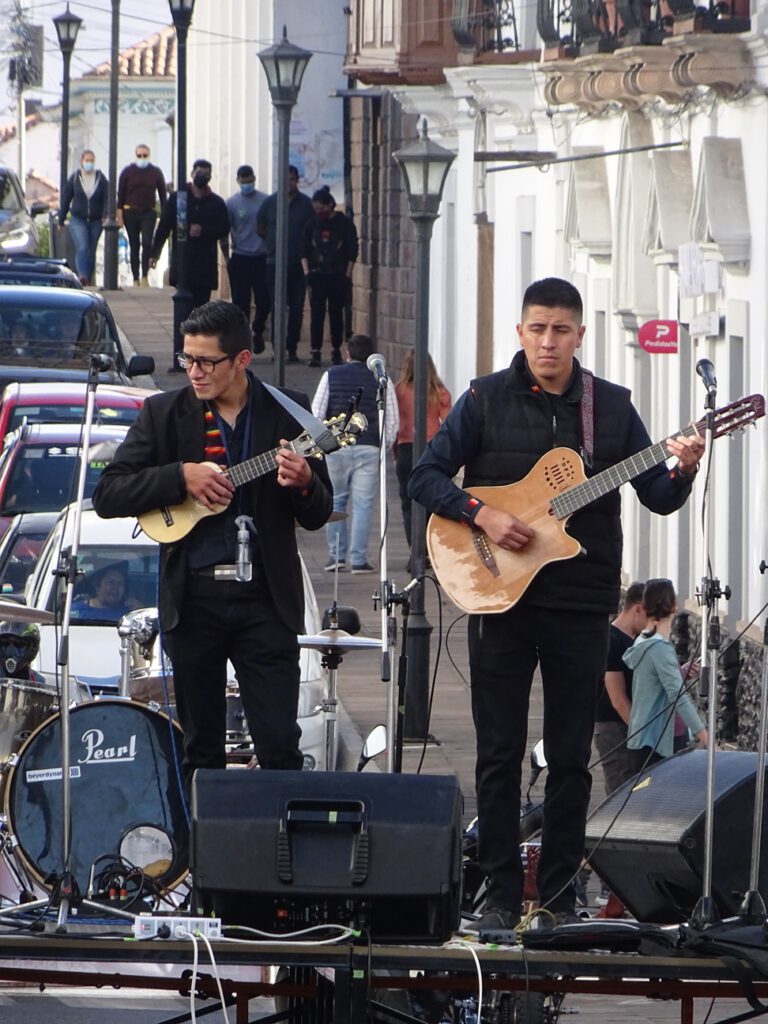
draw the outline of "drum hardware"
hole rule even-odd
[[[42,609],[32,608],[26,605],[14,601],[0,600],[0,616],[11,618],[16,621],[21,622],[44,624],[53,624],[57,621],[54,613]]]
[[[317,650],[321,653],[321,665],[328,670],[328,695],[321,703],[321,710],[326,716],[326,771],[332,771],[336,743],[337,699],[337,672],[344,655],[352,651],[371,649],[381,649],[381,643],[378,639],[352,635],[341,629],[331,627],[316,635],[300,635],[297,639],[300,647]]]

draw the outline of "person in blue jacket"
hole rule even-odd
[[[647,617],[646,627],[623,656],[624,663],[633,671],[632,705],[629,723],[627,745],[632,754],[635,772],[674,754],[675,714],[679,714],[700,745],[706,747],[708,743],[708,733],[685,686],[673,646],[669,639],[673,618],[677,609],[676,595],[672,582],[667,579],[652,579],[647,582],[643,594],[643,604]]]

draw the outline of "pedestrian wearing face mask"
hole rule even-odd
[[[359,252],[357,232],[351,219],[336,209],[336,202],[326,185],[314,193],[311,200],[316,215],[308,221],[304,231],[302,265],[310,295],[311,320],[310,324],[311,356],[308,366],[319,367],[327,310],[332,345],[331,362],[337,365],[344,362],[341,349],[344,338],[344,308],[349,292],[353,267]]]
[[[221,240],[221,247],[226,259],[233,303],[242,310],[250,322],[252,300],[254,308],[252,327],[254,339],[253,351],[258,354],[264,351],[264,327],[269,314],[270,302],[266,261],[267,257],[267,247],[257,228],[259,210],[267,196],[256,188],[254,170],[249,164],[239,166],[236,175],[238,190],[226,200],[230,226],[230,236]]]
[[[150,148],[143,143],[135,147],[135,161],[124,168],[119,176],[117,200],[117,218],[120,228],[124,227],[128,238],[130,253],[130,262],[134,286],[148,286],[148,274],[153,234],[157,218],[157,211],[162,212],[167,200],[166,184],[162,171],[150,162]]]
[[[76,272],[84,288],[95,284],[95,267],[97,246],[107,212],[109,185],[107,178],[95,167],[95,154],[90,150],[84,150],[81,156],[79,169],[70,176],[65,186],[61,200],[58,218],[58,230],[62,231],[68,212],[70,216],[69,228],[75,247]]]
[[[218,272],[217,243],[228,235],[230,228],[229,217],[225,200],[210,189],[212,166],[209,160],[199,159],[193,164],[191,180],[169,196],[153,238],[150,266],[155,266],[167,239],[171,238],[169,282],[176,287],[179,275],[177,242],[180,230],[186,232],[186,243],[183,248],[184,255],[183,282],[190,295],[188,309],[178,311],[186,319],[192,310],[208,302],[212,292],[218,288]],[[169,373],[185,372],[177,365],[176,352]]]

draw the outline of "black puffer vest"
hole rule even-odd
[[[521,481],[548,450],[565,446],[582,453],[580,405],[582,393],[582,371],[576,360],[574,376],[566,392],[554,401],[535,389],[522,351],[516,354],[510,368],[472,382],[471,388],[476,404],[481,434],[480,451],[465,468],[464,488]],[[521,600],[537,606],[610,613],[618,607],[623,538],[620,517],[620,494],[616,490],[571,516],[566,530],[584,546],[587,555],[548,565],[539,572]],[[594,378],[594,450],[592,467],[587,469],[588,477],[621,461],[626,455],[631,410],[630,391],[599,378]]]

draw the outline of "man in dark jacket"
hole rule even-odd
[[[588,767],[593,729],[595,697],[605,671],[610,614],[618,607],[622,544],[619,493],[616,489],[570,517],[568,531],[586,550],[582,558],[550,562],[535,576],[520,600],[503,614],[470,615],[468,630],[473,718],[477,737],[476,787],[478,803],[480,860],[490,879],[484,914],[474,927],[479,931],[514,928],[520,919],[523,879],[519,848],[520,781],[527,736],[528,701],[534,669],[539,665],[544,689],[544,742],[548,769],[541,854],[538,870],[539,902],[560,922],[574,916],[573,881],[584,853],[584,832],[591,785]],[[583,454],[591,476],[648,447],[651,441],[625,389],[585,373],[573,356],[584,335],[581,295],[570,283],[552,277],[532,284],[525,293],[518,333],[522,347],[508,369],[474,381],[426,449],[409,482],[409,494],[429,510],[483,532],[496,546],[525,554],[537,531],[502,506],[479,501],[451,481],[463,465],[465,488],[520,482],[547,451],[563,445]],[[668,514],[684,505],[705,446],[701,438],[682,438],[665,442],[678,464],[670,471],[660,464],[632,481],[641,502],[654,512]]]
[[[195,308],[209,302],[212,291],[218,288],[218,241],[229,234],[229,218],[225,200],[210,189],[212,166],[208,160],[198,159],[193,165],[191,181],[169,197],[157,226],[152,246],[151,266],[155,266],[167,239],[171,237],[171,249],[169,279],[170,284],[175,286],[179,283],[178,246],[180,232],[185,232],[184,260],[182,280],[189,293],[188,308],[178,313],[179,319],[183,319]],[[174,362],[168,372],[183,372]],[[180,335],[173,340],[175,345],[182,343]]]
[[[154,229],[157,217],[156,206],[163,212],[167,199],[165,179],[161,169],[150,162],[150,151],[148,145],[140,144],[135,149],[136,160],[124,168],[119,177],[117,199],[117,218],[120,226],[125,228],[129,243],[131,272],[135,286],[148,286],[148,272]]]
[[[301,769],[297,715],[300,673],[297,635],[304,627],[303,587],[294,523],[312,531],[323,526],[332,512],[332,497],[325,463],[309,462],[288,448],[276,455],[277,468],[235,489],[229,476],[209,463],[225,469],[282,446],[301,432],[295,421],[250,371],[252,332],[246,316],[235,305],[218,300],[197,308],[183,325],[184,361],[190,386],[150,397],[99,482],[92,499],[97,512],[106,518],[139,515],[159,508],[171,509],[190,497],[207,509],[225,508],[217,514],[203,515],[189,533],[176,542],[161,544],[159,618],[163,642],[173,664],[175,695],[184,738],[186,778],[197,768],[225,767],[227,659],[234,665],[256,754],[261,768]],[[239,536],[241,516],[250,519],[248,544]],[[292,397],[308,408],[307,396],[293,393]]]

